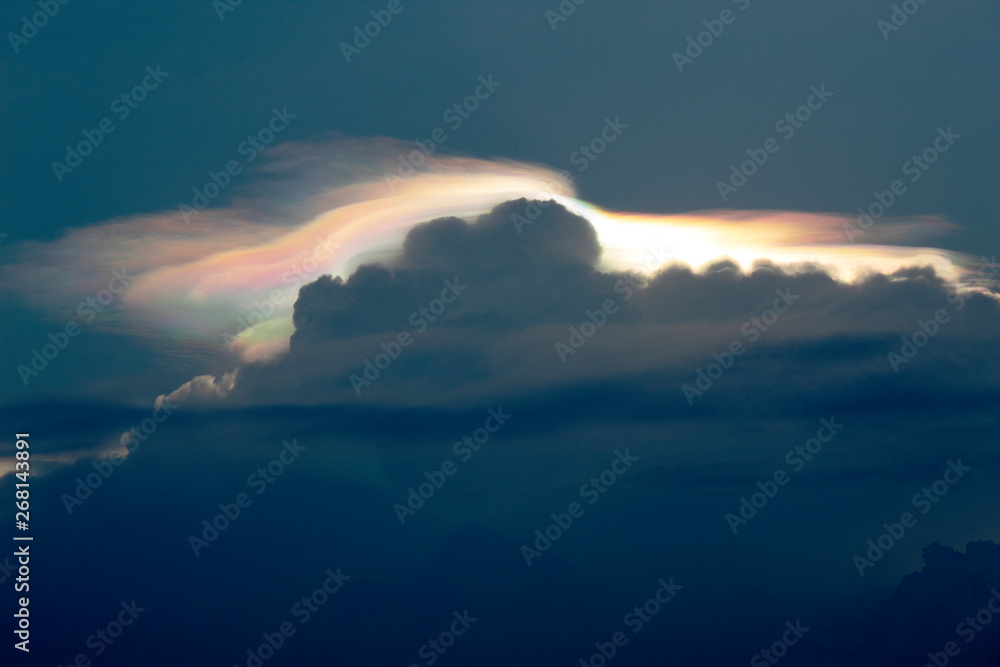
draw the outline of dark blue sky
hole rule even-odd
[[[584,198],[609,208],[665,213],[721,207],[715,184],[744,153],[775,134],[774,122],[804,102],[810,86],[825,84],[835,96],[729,204],[738,208],[852,212],[898,176],[903,163],[932,143],[938,126],[952,126],[963,140],[893,207],[893,215],[945,214],[969,230],[942,243],[969,252],[987,251],[1000,241],[989,217],[997,204],[991,165],[998,148],[994,28],[996,7],[991,3],[971,2],[946,7],[927,4],[885,42],[875,23],[892,12],[878,3],[754,2],[741,12],[735,3],[611,3],[589,0],[553,31],[545,17],[547,2],[403,3],[403,11],[348,65],[339,47],[379,4],[348,2],[244,2],[221,22],[209,3],[69,3],[15,55],[9,49],[3,59],[3,111],[7,125],[2,164],[5,230],[13,239],[50,238],[66,227],[177,206],[212,171],[233,157],[238,143],[265,123],[274,107],[286,107],[298,117],[280,139],[297,141],[333,131],[361,137],[427,138],[451,104],[471,93],[479,75],[492,73],[503,87],[448,139],[447,149],[483,157],[505,157],[570,168],[569,155],[600,128],[605,116],[620,116],[631,131],[602,160],[577,178]],[[112,100],[138,83],[146,66],[159,64],[170,75],[63,184],[53,177],[51,162],[63,156],[65,146],[108,114]],[[694,63],[679,73],[671,56],[728,6],[736,17]],[[9,29],[36,5],[7,3],[3,12]]]

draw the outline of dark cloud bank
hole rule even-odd
[[[912,268],[891,276],[876,274],[857,284],[837,283],[818,267],[789,274],[764,262],[747,275],[723,259],[702,273],[676,264],[639,286],[633,276],[602,273],[594,268],[601,251],[591,225],[554,204],[542,210],[540,218],[517,234],[510,216],[523,215],[527,201],[506,202],[473,225],[457,219],[439,219],[413,229],[395,267],[364,266],[345,281],[324,277],[302,289],[295,307],[295,325],[290,354],[279,362],[243,368],[232,401],[254,403],[369,403],[430,406],[477,405],[500,399],[536,404],[590,388],[604,396],[627,394],[630,404],[656,403],[655,412],[688,416],[694,410],[739,410],[755,413],[806,410],[818,405],[850,404],[855,408],[896,406],[929,398],[972,405],[995,399],[1000,380],[992,347],[1000,328],[1000,313],[996,301],[978,294],[955,295],[930,269]],[[726,357],[735,341],[743,351],[708,390],[694,381],[720,356]],[[397,339],[401,332],[413,339],[385,369],[362,370]],[[420,312],[456,281],[462,287],[440,313]],[[689,402],[681,387],[686,383],[702,392]],[[358,391],[350,375],[369,380]],[[919,324],[936,331],[928,341]],[[613,312],[599,312],[610,299]],[[917,333],[917,347],[904,344]]]
[[[154,646],[159,664],[247,664],[247,653],[288,620],[296,630],[264,665],[431,663],[426,645],[466,612],[476,620],[434,662],[443,665],[579,665],[622,630],[628,641],[608,664],[743,665],[787,635],[788,626],[809,628],[779,662],[790,665],[921,665],[953,640],[961,650],[953,664],[991,665],[1000,657],[1000,616],[967,641],[958,624],[986,607],[1000,580],[996,489],[999,307],[980,293],[957,298],[932,271],[918,268],[843,285],[816,268],[789,273],[766,264],[745,275],[723,260],[701,273],[676,265],[647,280],[594,270],[601,251],[587,222],[551,204],[519,235],[511,221],[529,202],[507,202],[472,225],[456,219],[435,220],[413,230],[393,267],[364,266],[346,280],[325,277],[301,289],[295,308],[296,330],[286,357],[242,367],[234,390],[225,398],[190,400],[69,515],[63,498],[96,468],[87,460],[37,480],[37,592],[38,656],[60,665],[85,652],[97,664],[148,664]],[[66,405],[38,437],[66,451],[107,437],[148,415],[99,405]],[[133,598],[147,611],[98,657],[86,641]],[[861,577],[853,559],[906,511],[917,520]],[[251,504],[195,556],[190,539],[243,492]],[[260,492],[248,480],[293,438],[306,449]],[[779,472],[790,478],[734,534],[727,518]],[[583,513],[528,565],[524,549],[574,502]],[[351,578],[305,621],[294,609],[340,567]],[[970,469],[922,514],[913,496],[934,484],[957,459]],[[896,371],[890,357],[941,309],[948,318]],[[633,609],[655,596],[662,580],[682,587],[637,633]],[[491,408],[512,415],[475,450],[456,445],[485,425]],[[411,487],[444,480],[401,524],[396,506],[407,503]],[[817,452],[804,456],[823,419],[842,424]],[[381,353],[390,361],[366,385],[351,383]],[[570,335],[600,309],[604,322],[574,344]],[[697,376],[715,362],[723,372],[706,385]],[[612,462],[624,451],[637,460],[624,470]],[[612,469],[614,484],[592,484]],[[703,393],[686,397],[685,383]]]

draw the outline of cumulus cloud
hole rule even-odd
[[[597,252],[585,236],[539,230],[535,222],[547,201],[554,201],[589,222],[602,250],[598,264],[603,271],[639,270],[648,273],[675,259],[697,268],[725,256],[746,272],[761,258],[787,265],[817,263],[837,278],[852,280],[871,270],[889,272],[914,264],[933,266],[941,276],[954,280],[967,272],[968,257],[944,250],[885,244],[917,239],[949,228],[947,221],[932,217],[892,221],[884,219],[865,237],[882,245],[851,244],[843,232],[850,216],[782,211],[711,211],[670,215],[629,214],[603,210],[578,198],[567,174],[547,167],[498,159],[488,160],[434,153],[404,177],[391,173],[400,158],[414,151],[412,143],[385,139],[340,139],[275,146],[257,164],[253,188],[237,189],[227,204],[193,213],[180,209],[113,220],[73,230],[53,241],[21,243],[10,250],[13,261],[3,269],[3,286],[59,319],[79,316],[81,302],[95,298],[118,273],[128,278],[107,306],[115,315],[98,319],[91,325],[138,336],[177,355],[239,356],[241,360],[264,359],[285,351],[292,329],[292,306],[297,288],[324,275],[346,278],[364,263],[389,263],[399,254],[409,231],[434,218],[453,217],[452,228],[440,223],[410,238],[405,258],[428,269],[434,262],[455,263],[455,257],[426,255],[460,247],[458,219],[471,220],[504,202],[526,197],[540,202],[506,210],[508,231],[494,230],[495,252],[478,256],[481,261],[512,271],[549,249],[548,262],[567,254]],[[563,250],[553,247],[564,242],[576,244]],[[577,256],[593,264],[594,257]]]
[[[388,184],[382,175],[399,153],[412,151],[412,145],[391,139],[358,140],[338,139],[275,147],[258,164],[258,176],[250,196],[234,198],[227,206],[202,210],[193,215],[180,209],[114,220],[66,232],[62,238],[47,242],[28,241],[6,249],[11,260],[3,269],[3,287],[59,320],[79,316],[79,302],[96,296],[117,272],[126,276],[127,289],[116,289],[114,302],[103,304],[118,315],[86,323],[140,336],[155,345],[167,344],[173,354],[196,354],[211,350],[224,357],[228,348],[247,358],[262,358],[285,349],[291,327],[291,305],[298,287],[324,274],[347,275],[365,261],[386,260],[398,251],[409,228],[441,215],[477,215],[506,200],[520,196],[571,196],[573,186],[550,168],[502,160],[487,160],[441,155],[430,156],[410,177]],[[236,344],[226,346],[239,333]]]
[[[887,274],[873,272],[853,282],[839,281],[817,265],[780,266],[763,260],[745,272],[735,261],[721,260],[699,271],[677,262],[648,277],[636,271],[606,271],[601,263],[602,249],[591,223],[559,205],[538,203],[540,213],[524,235],[513,230],[510,219],[530,203],[523,200],[504,203],[474,222],[445,217],[412,228],[399,255],[386,265],[364,265],[346,279],[325,277],[301,289],[294,311],[295,328],[288,355],[275,361],[244,365],[228,399],[234,404],[280,402],[425,405],[478,404],[491,400],[579,390],[579,386],[612,383],[653,397],[668,410],[715,409],[736,405],[748,410],[774,403],[789,405],[908,392],[966,395],[995,394],[1000,376],[989,347],[1000,332],[1000,307],[994,294],[983,287],[960,287],[927,267],[912,266]],[[468,286],[438,313],[426,310],[439,296],[447,280]],[[725,366],[722,377],[699,380],[712,364]],[[400,333],[409,336],[410,343],[395,351]],[[693,397],[682,390],[684,384],[699,390]],[[742,350],[730,359],[734,343]]]
[[[573,401],[674,415],[727,411],[799,410],[837,400],[890,404],[918,394],[974,403],[996,395],[999,374],[989,344],[997,337],[996,263],[932,248],[851,244],[842,235],[848,216],[774,211],[713,211],[663,216],[609,212],[579,200],[566,176],[543,166],[435,154],[406,178],[385,180],[386,170],[413,146],[389,139],[341,140],[280,146],[270,152],[252,194],[184,220],[179,212],[163,212],[93,225],[52,242],[23,244],[10,251],[22,261],[5,267],[5,286],[57,316],[74,317],[79,303],[104,289],[113,270],[128,277],[128,287],[92,325],[129,333],[207,371],[158,399],[178,404],[229,408],[258,404],[472,407],[498,400]],[[883,244],[921,238],[949,227],[943,219],[923,218],[906,221],[881,220],[866,238]],[[943,308],[948,319],[932,337],[920,331]],[[914,335],[933,339],[915,350]]]
[[[169,394],[161,395],[156,399],[154,406],[156,408],[183,403],[194,404],[216,403],[220,400],[225,398],[232,389],[235,383],[238,371],[235,370],[217,377],[209,374],[197,376]]]

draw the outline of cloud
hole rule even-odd
[[[577,402],[661,416],[807,409],[835,401],[886,405],[920,396],[954,396],[971,404],[997,394],[998,374],[989,343],[998,333],[995,264],[932,248],[851,244],[842,235],[847,216],[774,211],[712,211],[666,216],[609,212],[579,200],[564,174],[536,165],[435,154],[407,178],[386,180],[385,173],[412,144],[388,140],[340,140],[279,146],[262,163],[255,193],[184,220],[178,211],[139,216],[70,231],[62,240],[24,244],[11,250],[20,261],[4,268],[8,287],[32,303],[45,305],[53,316],[74,316],[74,306],[107,283],[111,270],[129,276],[129,286],[92,325],[139,337],[164,354],[206,370],[174,391],[158,386],[157,395],[190,408],[290,405],[480,406],[499,400],[533,400],[545,405]],[[927,218],[880,222],[868,238],[895,243],[947,228],[943,220]],[[940,308],[948,309],[950,320],[918,356],[895,363],[891,356]],[[783,297],[782,314],[772,322],[770,309]],[[745,346],[729,360],[735,343]]]
[[[622,387],[679,414],[695,409],[769,410],[866,397],[878,402],[916,392],[941,395],[993,395],[1000,387],[991,341],[1000,334],[1000,308],[994,294],[983,288],[960,288],[928,267],[903,268],[888,275],[876,272],[852,282],[839,281],[815,264],[784,267],[763,260],[746,272],[733,261],[721,260],[700,271],[675,263],[647,278],[637,271],[603,271],[601,247],[591,223],[557,204],[542,205],[529,233],[517,235],[509,219],[530,202],[519,200],[502,204],[472,223],[445,217],[412,228],[400,254],[386,265],[364,265],[346,279],[324,277],[302,288],[294,309],[295,330],[287,356],[243,366],[227,400],[236,405],[273,402],[414,405],[472,405],[529,396],[544,397],[597,385]],[[435,317],[425,310],[441,293],[448,280],[467,287]],[[722,377],[697,384],[701,373],[718,364],[725,366]],[[701,390],[693,401],[682,390],[684,384]],[[736,343],[742,349],[736,357],[727,357]],[[396,350],[401,333],[411,340]],[[935,330],[929,340],[921,327]]]
[[[195,404],[225,398],[232,389],[235,383],[238,370],[223,374],[218,378],[212,375],[205,375],[197,376],[169,394],[159,396],[155,402],[155,409],[179,403]]]
[[[325,274],[345,279],[364,263],[390,264],[400,253],[421,267],[459,263],[434,236],[441,235],[453,249],[462,245],[455,233],[467,233],[469,243],[483,238],[464,231],[458,220],[472,220],[503,203],[525,197],[539,202],[505,208],[506,225],[491,227],[495,250],[478,259],[511,271],[544,255],[547,261],[575,257],[609,271],[634,270],[649,273],[674,260],[699,268],[725,257],[745,271],[764,258],[786,266],[816,264],[838,279],[853,280],[872,270],[888,273],[910,265],[928,265],[948,279],[959,279],[968,269],[968,258],[946,250],[889,245],[949,229],[947,221],[932,217],[892,221],[883,218],[867,237],[884,245],[849,244],[843,230],[850,216],[780,211],[709,211],[662,216],[605,211],[578,198],[568,174],[547,167],[498,159],[488,160],[434,153],[404,178],[394,174],[400,156],[414,152],[414,144],[388,139],[337,139],[275,146],[259,161],[252,189],[237,191],[226,205],[191,214],[180,209],[118,219],[68,231],[52,242],[26,242],[4,250],[13,261],[3,269],[4,286],[58,320],[78,316],[81,301],[95,297],[117,272],[129,276],[128,286],[92,326],[136,336],[175,355],[229,357],[233,351],[244,361],[267,359],[286,350],[293,329],[292,307],[297,289]],[[535,221],[550,200],[590,223],[590,236],[539,230]],[[409,231],[436,218],[456,218],[450,223],[440,223],[408,238]],[[575,246],[562,250],[556,247],[570,239]]]
[[[324,275],[304,285],[289,306],[288,352],[235,364],[224,356],[211,364],[220,371],[200,375],[158,398],[189,409],[232,409],[264,405],[469,409],[502,403],[523,406],[544,422],[570,409],[608,424],[633,417],[648,420],[777,418],[827,412],[834,405],[842,412],[899,411],[926,404],[981,412],[1000,395],[1000,369],[992,347],[1000,334],[1000,306],[988,283],[959,285],[928,267],[911,266],[886,274],[874,271],[852,281],[840,280],[815,263],[784,265],[759,259],[747,270],[733,259],[721,259],[697,269],[676,261],[654,272],[608,269],[605,248],[592,221],[551,200],[535,201],[522,198],[502,203],[470,222],[451,215],[414,225],[382,264],[363,264],[345,277]],[[533,222],[519,234],[511,219],[530,209]],[[106,440],[106,450],[120,449],[119,438]],[[927,326],[935,327],[933,337],[920,333]],[[948,321],[935,324],[942,310]]]
[[[291,307],[298,287],[324,274],[347,275],[363,262],[387,259],[397,253],[410,227],[441,215],[475,215],[517,196],[573,195],[572,185],[548,168],[503,160],[487,160],[437,155],[430,157],[408,178],[388,184],[383,175],[400,152],[411,152],[413,145],[389,139],[360,140],[338,139],[321,142],[280,146],[270,151],[260,165],[253,195],[191,216],[179,210],[120,219],[68,231],[62,238],[49,242],[26,242],[6,250],[12,260],[3,270],[4,286],[32,305],[45,309],[55,319],[77,316],[76,305],[105,287],[114,270],[130,276],[128,287],[111,307],[117,316],[100,318],[92,325],[137,335],[158,346],[167,337],[171,352],[192,355],[208,349],[227,356],[227,342],[242,332],[234,348],[246,358],[261,358],[285,349],[291,329]]]

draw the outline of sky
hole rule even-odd
[[[11,539],[0,555],[6,635],[3,665],[494,665],[774,665],[995,665],[1000,657],[1000,522],[997,518],[1000,280],[996,153],[1000,152],[997,3],[763,1],[287,2],[5,2],[0,67],[0,337],[6,365],[0,377],[0,515]]]

